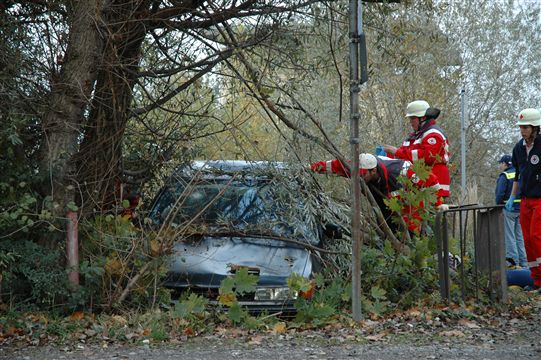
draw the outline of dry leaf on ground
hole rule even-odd
[[[450,330],[448,331],[444,331],[440,333],[441,336],[448,337],[464,337],[466,336],[462,331],[458,330]]]
[[[370,341],[379,341],[383,339],[387,334],[388,336],[388,331],[384,331],[377,334],[367,336],[364,338]]]
[[[464,326],[471,329],[477,329],[481,327],[475,322],[470,320],[464,319],[460,319],[458,322],[459,325]]]
[[[285,323],[283,322],[278,322],[280,323],[276,323],[273,328],[273,332],[281,334],[286,332],[287,328]]]

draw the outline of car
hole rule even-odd
[[[188,291],[206,296],[212,303],[216,302],[221,281],[243,268],[258,278],[256,291],[240,298],[238,302],[252,312],[294,312],[293,302],[296,296],[287,286],[287,279],[294,273],[310,279],[319,267],[317,248],[324,238],[340,238],[336,227],[320,225],[303,196],[305,192],[302,182],[294,177],[289,179],[285,163],[257,161],[220,160],[216,161],[195,161],[178,168],[166,183],[153,202],[149,216],[156,226],[167,226],[175,236],[172,257],[164,285],[178,295]]]

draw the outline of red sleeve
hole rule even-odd
[[[408,169],[406,173],[407,178],[411,180],[413,184],[419,188],[424,188],[433,187],[437,190],[439,183],[438,179],[431,171],[427,179],[423,180],[417,177],[415,173],[412,169]]]
[[[408,147],[400,146],[394,156],[398,158],[410,161],[416,161],[420,159],[424,159],[427,165],[432,165],[438,162],[442,162],[445,156],[445,139],[439,132],[432,132],[423,137],[419,146],[415,150]]]
[[[349,171],[347,171],[343,164],[339,160],[335,159],[328,161],[322,161],[311,164],[312,171],[320,173],[333,173],[345,177],[349,177],[350,175]]]
[[[408,168],[406,175],[412,182],[416,187],[421,188],[428,188],[432,187],[436,193],[439,188],[439,182],[437,176],[431,172],[426,180],[420,180],[412,170]],[[438,196],[436,200],[435,208],[444,203],[443,198]]]

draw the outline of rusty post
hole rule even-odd
[[[72,211],[68,211],[67,216],[67,239],[66,252],[67,256],[68,278],[70,285],[75,288],[79,285],[79,260],[78,237],[78,220],[77,213]]]

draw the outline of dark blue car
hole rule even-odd
[[[287,311],[292,309],[292,301],[297,295],[289,292],[286,279],[293,273],[309,278],[318,266],[317,254],[311,247],[320,245],[322,238],[329,235],[313,215],[303,198],[303,185],[294,180],[285,181],[279,179],[285,170],[284,163],[232,161],[197,161],[178,169],[158,195],[151,209],[150,216],[157,225],[166,225],[175,238],[174,252],[165,286],[181,293],[186,290],[204,295],[212,300],[216,300],[221,281],[241,268],[247,268],[248,272],[259,277],[256,291],[239,300],[253,311]]]

